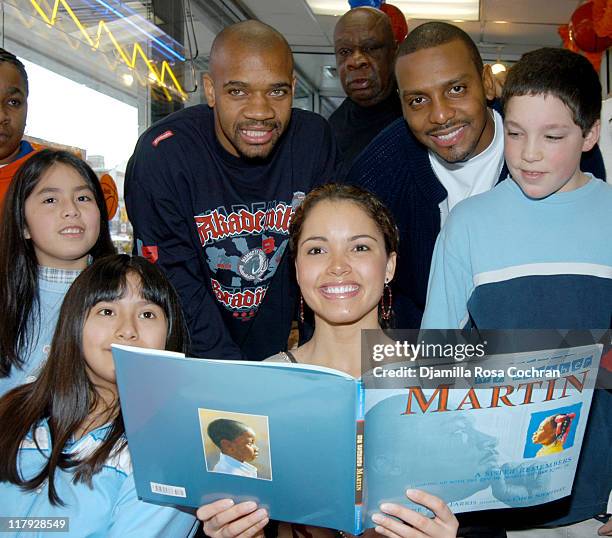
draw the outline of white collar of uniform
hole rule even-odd
[[[245,475],[250,476],[257,477],[257,468],[254,466],[246,462],[242,462],[228,455],[221,453],[220,456],[219,463],[226,465],[231,468],[237,469],[242,471]]]

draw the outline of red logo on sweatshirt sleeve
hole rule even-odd
[[[158,247],[156,246],[143,246],[142,249],[141,255],[152,263],[156,263],[158,259]]]
[[[167,130],[158,136],[153,140],[152,145],[153,147],[157,147],[159,143],[173,136],[175,136],[174,135],[173,131],[169,130]]]
[[[601,366],[611,372],[612,372],[612,350],[610,350],[603,356],[601,362]]]

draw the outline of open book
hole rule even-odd
[[[368,388],[368,376],[384,375],[376,369],[359,380],[332,369],[297,364],[224,361],[185,358],[169,353],[113,345],[120,397],[138,494],[145,501],[194,507],[229,496],[238,502],[251,499],[268,509],[272,519],[332,528],[357,534],[374,525],[370,518],[382,501],[399,502],[418,510],[404,495],[407,488],[420,488],[443,498],[455,512],[527,506],[548,502],[570,494],[583,438],[602,346],[597,345],[490,357],[479,363],[481,376],[472,376],[454,365],[455,383],[441,378],[435,386],[409,374],[410,363],[388,365],[386,376],[405,377],[403,388]]]

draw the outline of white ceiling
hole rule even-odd
[[[561,40],[557,32],[559,25],[568,23],[572,13],[582,0],[480,0],[480,20],[476,22],[455,23],[469,33],[478,45],[485,61],[505,60],[511,62],[516,61],[525,52],[544,46],[561,46]],[[305,0],[241,0],[243,4],[260,20],[278,29],[288,40],[294,52],[297,65],[310,84],[319,89],[322,95],[333,96],[344,95],[338,80],[325,75],[324,65],[335,66],[335,59],[333,53],[333,30],[338,17],[330,16],[317,16],[312,13]],[[409,30],[427,21],[414,19],[408,19]]]

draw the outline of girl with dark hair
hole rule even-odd
[[[310,192],[293,215],[290,230],[290,245],[295,259],[296,273],[302,296],[300,310],[300,318],[308,306],[314,315],[314,334],[310,340],[292,352],[283,352],[267,359],[271,361],[302,363],[328,367],[343,371],[355,377],[361,376],[361,330],[383,328],[392,319],[390,282],[394,276],[398,246],[398,231],[388,210],[375,196],[358,187],[331,183],[319,187]],[[434,519],[426,518],[399,504],[385,503],[372,518],[376,525],[375,532],[392,538],[404,536],[419,536],[433,538],[456,537],[458,522],[446,504],[439,498],[422,491],[406,492],[412,501],[429,508],[436,515]],[[260,508],[253,502],[234,503],[232,499],[223,499],[199,508],[198,516],[204,523],[204,533],[213,538],[231,538],[239,535],[259,537],[268,521],[266,510]],[[333,530],[279,523],[279,536],[299,536],[324,537],[334,536]]]
[[[67,152],[46,149],[32,156],[19,170],[10,186],[1,217],[0,232],[0,396],[12,388],[35,378],[47,352],[61,303],[70,285],[76,277],[92,260],[115,252],[110,236],[104,196],[96,174],[84,161]]]
[[[77,278],[67,293],[61,309],[49,356],[37,380],[14,389],[0,399],[0,515],[15,517],[68,517],[70,536],[126,537],[131,536],[188,536],[194,527],[195,517],[171,508],[145,503],[137,499],[117,391],[111,345],[115,343],[184,352],[186,347],[186,330],[176,293],[160,270],[143,258],[115,255],[97,261]]]

